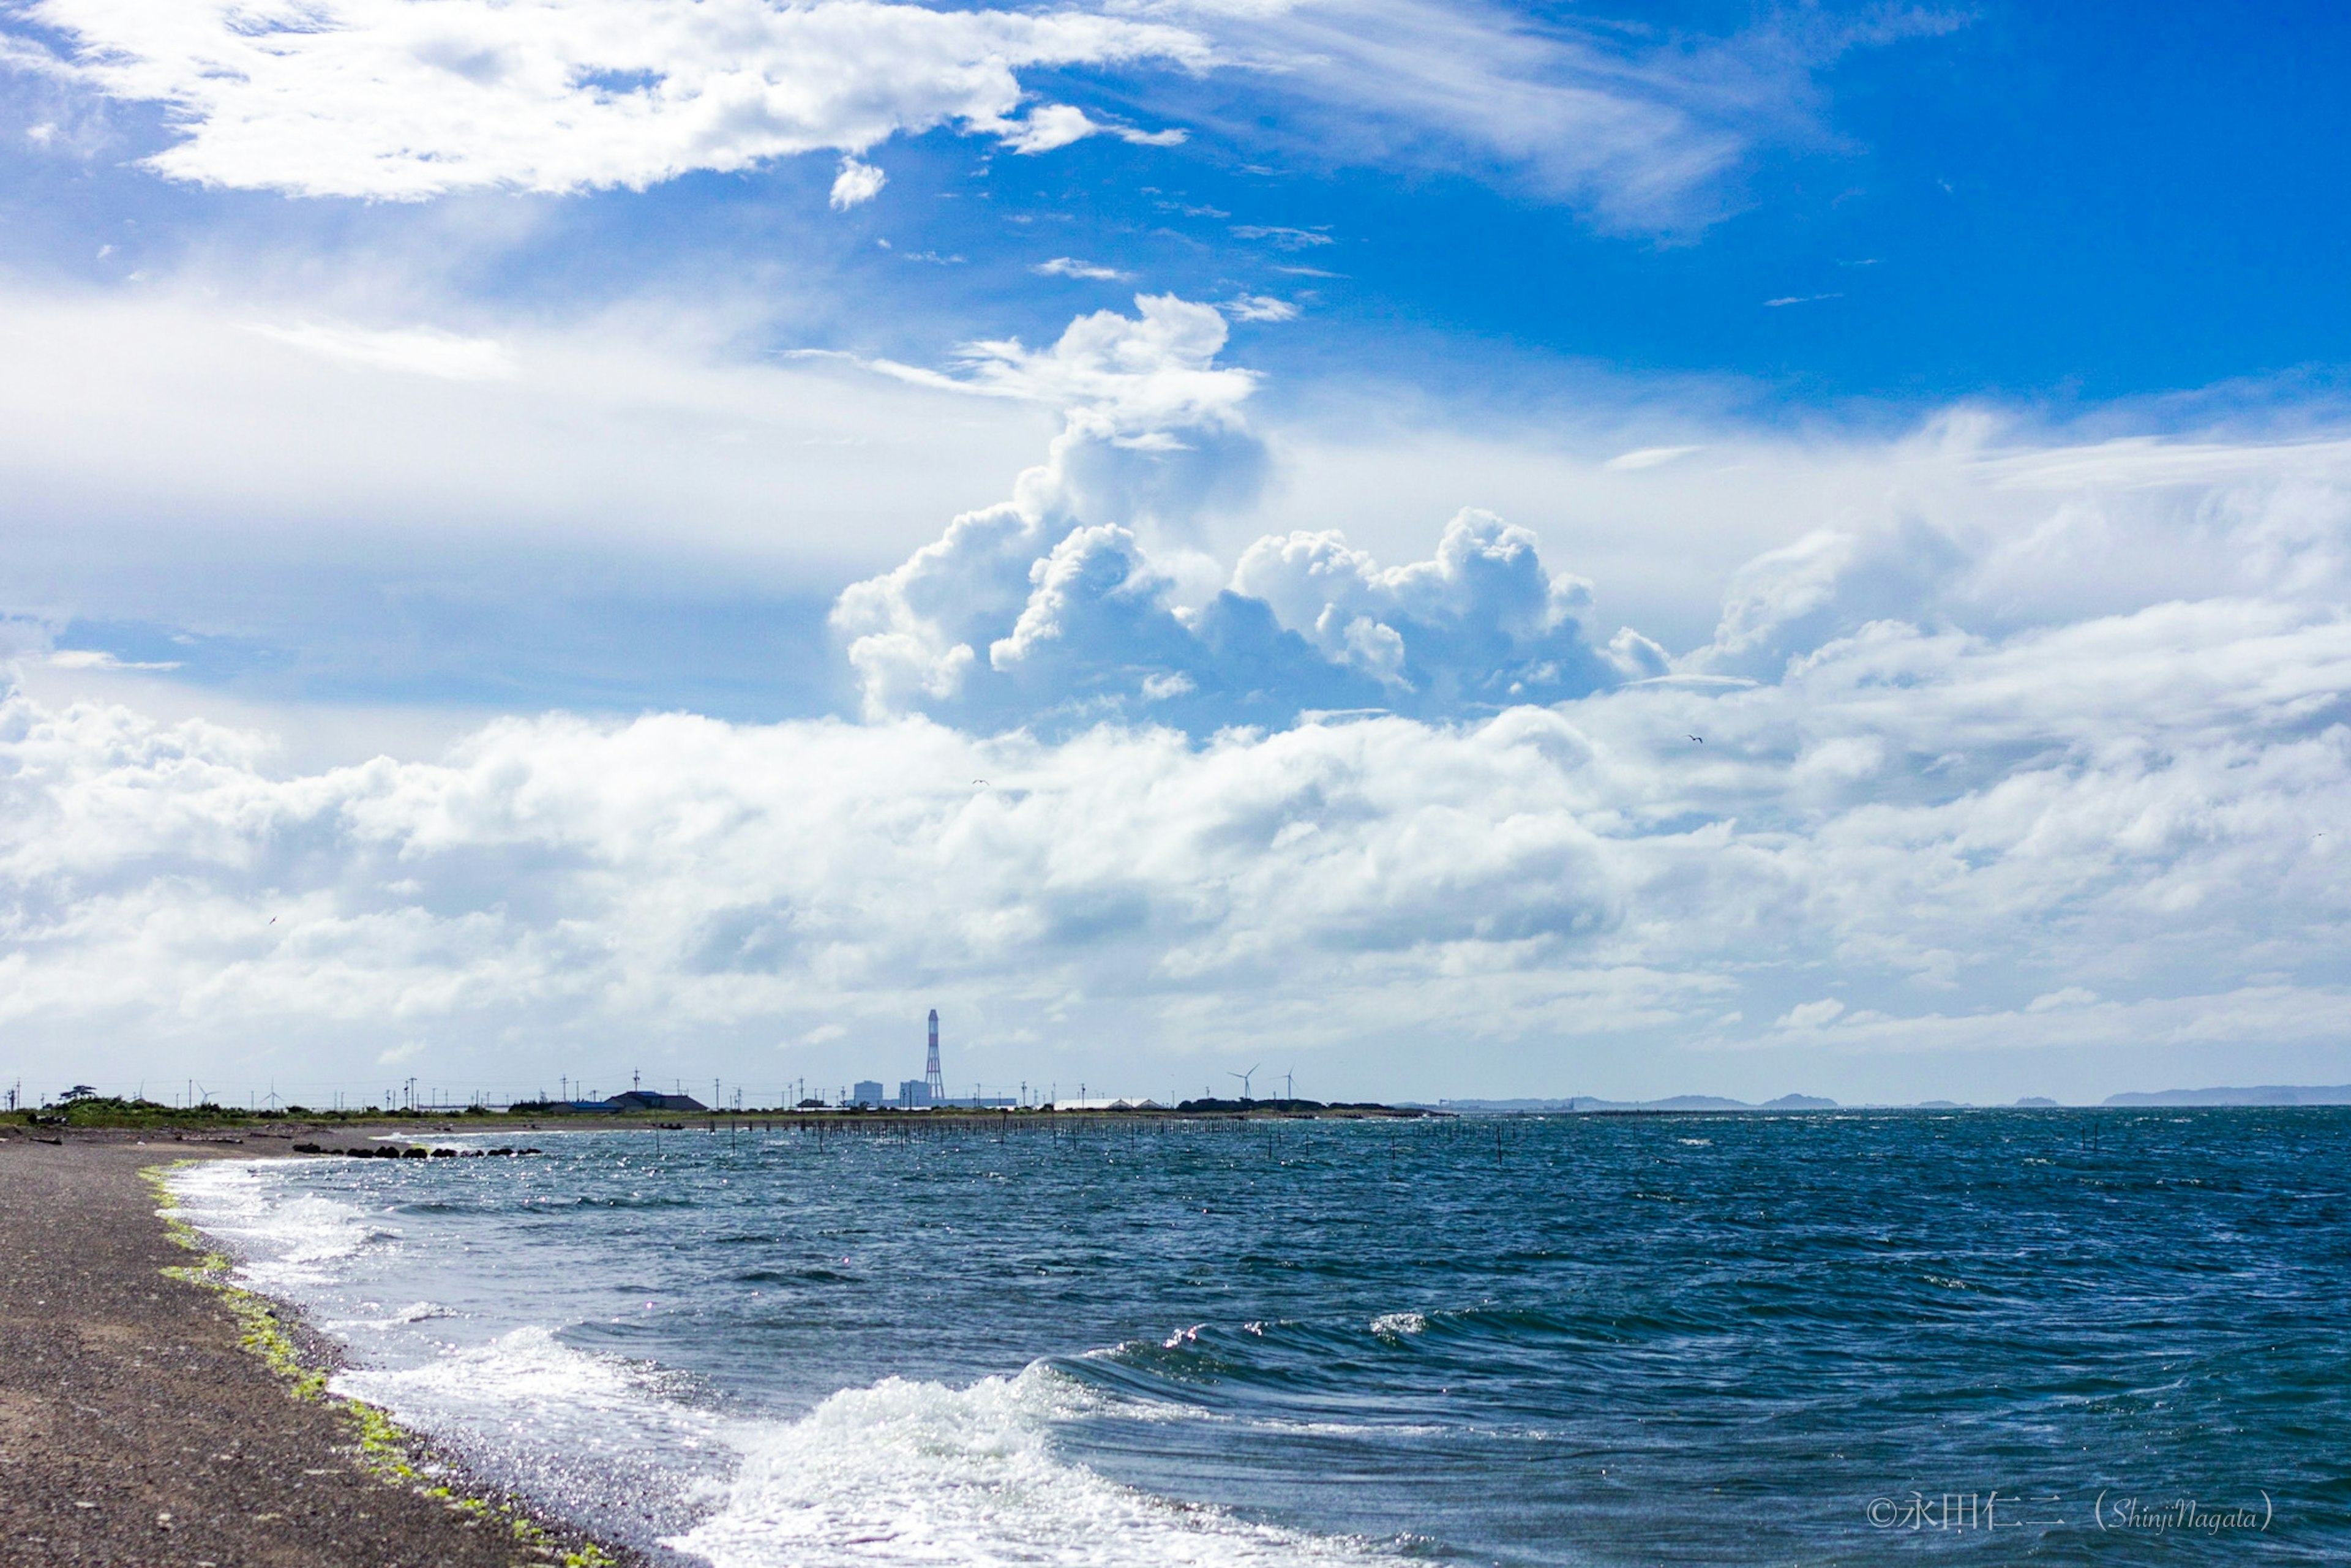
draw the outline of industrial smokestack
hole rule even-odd
[[[945,1098],[943,1075],[939,1045],[939,1014],[934,1008],[928,1016],[928,1051],[926,1064],[926,1085],[931,1102],[935,1104],[942,1103]]]

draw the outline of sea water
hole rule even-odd
[[[531,1159],[276,1161],[191,1167],[176,1182],[190,1218],[235,1249],[250,1283],[296,1303],[350,1348],[340,1390],[380,1405],[554,1511],[679,1563],[721,1564],[1289,1564],[1428,1560],[1524,1564],[2351,1562],[2351,1112],[2235,1110],[1615,1116],[1396,1121],[941,1123],[853,1134],[724,1119],[681,1132],[533,1133]]]

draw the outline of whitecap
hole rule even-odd
[[[704,1557],[720,1568],[769,1568],[826,1561],[926,1568],[940,1564],[1146,1568],[1175,1564],[1266,1568],[1366,1561],[1389,1554],[1360,1538],[1322,1535],[1248,1521],[1215,1507],[1180,1503],[1116,1482],[1055,1456],[1050,1437],[1052,1422],[1101,1407],[1102,1397],[1039,1363],[1014,1377],[991,1377],[963,1389],[896,1378],[832,1395],[799,1421],[770,1427],[747,1441],[746,1460],[718,1512],[661,1544]]]
[[[322,1326],[333,1331],[360,1328],[381,1331],[454,1316],[448,1308],[429,1301],[420,1301],[390,1312],[375,1316],[332,1319],[325,1321]],[[376,1302],[360,1303],[362,1310],[376,1307]]]
[[[243,1280],[262,1290],[287,1293],[336,1276],[349,1260],[369,1246],[398,1242],[402,1232],[382,1223],[379,1216],[327,1197],[287,1193],[281,1174],[258,1165],[223,1161],[183,1167],[168,1178],[179,1217],[236,1252]]]

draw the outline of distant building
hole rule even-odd
[[[859,1081],[852,1090],[851,1103],[854,1105],[879,1108],[884,1104],[883,1085],[877,1081]]]
[[[601,1103],[603,1108],[616,1112],[665,1111],[701,1113],[708,1108],[692,1097],[682,1094],[668,1094],[637,1089],[612,1096]]]
[[[908,1080],[901,1082],[898,1101],[901,1109],[929,1109],[933,1102],[929,1084],[925,1080]]]

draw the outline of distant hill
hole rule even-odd
[[[2118,1093],[2107,1097],[2104,1103],[2114,1107],[2350,1105],[2351,1085],[2325,1086],[2271,1086],[2220,1087]]]

